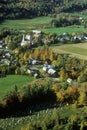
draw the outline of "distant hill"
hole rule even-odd
[[[55,15],[61,12],[67,12],[82,11],[87,9],[87,0],[0,0],[0,22],[4,19],[18,19],[29,18],[33,18],[38,16],[42,16]]]

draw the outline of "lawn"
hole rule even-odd
[[[2,97],[9,92],[14,89],[14,85],[17,85],[19,89],[21,86],[22,88],[22,86],[27,84],[33,80],[33,77],[21,75],[7,75],[6,77],[0,78],[0,98],[4,98]]]

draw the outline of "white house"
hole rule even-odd
[[[10,60],[6,59],[1,59],[1,63],[5,64],[9,66],[10,64]]]
[[[48,74],[53,75],[57,72],[53,69],[51,67],[48,71]]]
[[[32,33],[33,31],[34,37],[39,37],[41,35],[41,31],[37,30],[33,30]]]
[[[29,67],[27,70],[27,74],[32,74],[36,79],[39,75],[39,70],[37,70],[37,69],[33,67]]]
[[[67,81],[68,84],[71,84],[72,83],[72,79],[70,78],[68,78]]]
[[[46,71],[48,70],[48,67],[44,66],[43,65],[43,70]]]

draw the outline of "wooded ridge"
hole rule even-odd
[[[49,16],[47,15],[52,16],[52,15],[54,16],[60,13],[61,12],[69,12],[82,11],[87,9],[87,0],[72,0],[74,1],[70,0],[43,0],[45,1],[41,0],[8,0],[10,1],[6,0],[1,0],[0,3],[0,21],[2,21],[4,19],[18,19],[29,18],[33,18],[39,16]]]

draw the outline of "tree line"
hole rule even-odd
[[[40,16],[45,16],[57,14],[61,12],[70,12],[79,11],[86,10],[87,8],[87,2],[86,0],[82,1],[83,0],[79,1],[75,2],[76,1],[66,0],[43,0],[45,1],[41,0],[8,0],[10,1],[6,0],[1,0],[0,3],[0,22],[4,20],[2,19],[17,19],[28,18],[32,18]]]

